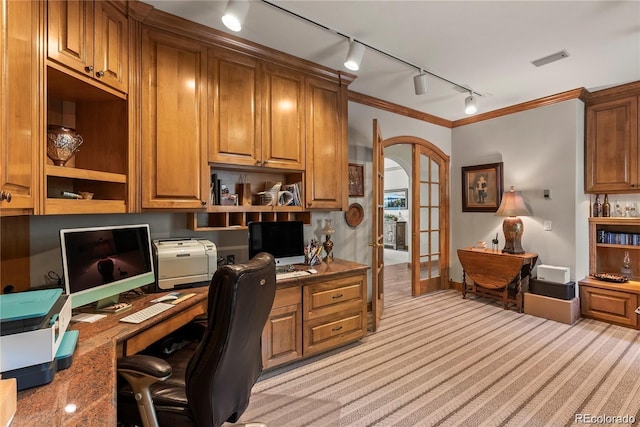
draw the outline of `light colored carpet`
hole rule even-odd
[[[385,311],[379,331],[340,351],[265,373],[254,387],[250,405],[241,420],[259,420],[273,427],[300,426],[559,426],[575,424],[577,413],[592,416],[631,416],[640,419],[640,339],[638,331],[585,319],[572,326],[508,310],[481,299],[463,299],[456,291],[441,291],[389,307]],[[609,418],[602,425],[611,425],[615,419]]]

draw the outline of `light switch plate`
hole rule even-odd
[[[543,226],[545,231],[551,231],[552,229],[552,221],[544,221]]]

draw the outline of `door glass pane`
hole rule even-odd
[[[429,228],[429,209],[430,208],[426,207],[424,208],[420,208],[420,230],[428,230]]]
[[[431,206],[439,206],[439,184],[431,184],[430,189],[431,187],[431,198],[430,196],[431,202]]]
[[[439,220],[440,220],[439,215],[439,208],[431,208],[431,224],[430,228],[433,230],[437,230],[440,229]]]
[[[438,253],[439,253],[439,243],[440,245],[439,237],[440,233],[437,231],[433,231],[430,236],[431,240],[431,254]]]
[[[430,267],[431,261],[430,262],[431,257],[427,256],[421,256],[420,259],[420,279],[422,280],[431,278],[432,276]]]
[[[420,255],[428,255],[429,253],[429,232],[421,232],[420,235]]]
[[[429,179],[429,167],[430,159],[422,153],[420,156],[420,181],[428,181]]]
[[[420,206],[428,206],[429,204],[429,184],[425,183],[420,183]]]
[[[439,166],[435,161],[431,160],[431,182],[438,183],[439,181]]]

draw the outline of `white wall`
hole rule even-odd
[[[481,240],[489,242],[498,234],[501,249],[504,245],[504,236],[502,230],[502,218],[492,213],[462,213],[461,178],[461,167],[503,161],[504,189],[512,185],[521,192],[534,215],[522,218],[524,224],[523,247],[526,251],[539,253],[539,263],[571,267],[572,280],[582,279],[588,272],[588,230],[589,198],[583,191],[584,107],[580,100],[571,100],[453,129],[452,167],[451,172],[451,209],[452,251],[450,277],[454,281],[462,281],[462,272],[455,250],[462,247],[468,247]],[[549,201],[543,198],[543,189],[552,189],[552,197]],[[552,221],[552,231],[543,231],[543,221]]]

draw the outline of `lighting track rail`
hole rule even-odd
[[[369,49],[389,58],[413,68],[415,68],[420,74],[427,74],[442,81],[446,82],[466,92],[470,93],[471,96],[475,95],[482,97],[481,93],[474,91],[469,87],[455,82],[430,71],[421,66],[415,64],[411,62],[371,45],[345,33],[315,21],[290,10],[283,7],[269,0],[259,0],[263,3],[289,15],[297,18],[327,31],[338,35],[350,41],[359,43]]]

